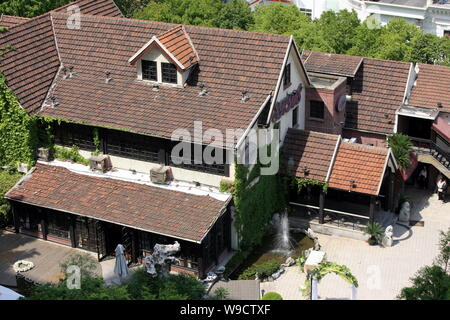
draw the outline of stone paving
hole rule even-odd
[[[396,298],[402,288],[409,285],[409,279],[423,266],[430,265],[438,254],[439,230],[447,230],[450,226],[450,203],[444,204],[438,200],[436,194],[408,187],[407,193],[412,201],[412,211],[411,220],[423,221],[425,226],[415,226],[408,228],[399,224],[394,225],[394,247],[386,248],[378,246],[370,246],[363,241],[318,234],[319,240],[328,260],[348,266],[359,282],[359,287],[357,293],[357,299],[366,300],[391,300]],[[284,299],[301,299],[299,288],[303,284],[305,277],[297,267],[290,267],[287,272],[274,282],[261,283],[261,289],[267,292],[275,291],[281,294]],[[320,299],[349,299],[351,294],[350,286],[336,275],[330,274],[319,283],[318,290]]]

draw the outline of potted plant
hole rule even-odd
[[[369,223],[365,229],[364,232],[371,236],[368,240],[369,245],[375,245],[379,243],[382,237],[384,232],[383,228],[379,223],[375,222],[369,222]]]

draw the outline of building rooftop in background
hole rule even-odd
[[[360,66],[364,58],[360,57],[347,55],[335,54],[313,51],[304,50],[302,56],[305,65],[306,71],[311,72],[322,73],[348,77],[354,77]]]

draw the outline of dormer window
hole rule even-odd
[[[162,82],[167,83],[172,83],[176,84],[177,82],[177,69],[175,65],[171,63],[161,63],[162,77]]]
[[[192,42],[189,36],[186,32],[183,26],[178,26],[163,33],[157,36],[153,36],[149,42],[140,49],[129,59],[129,64],[137,66],[137,76],[138,80],[154,81],[160,83],[181,86],[186,82],[194,66],[199,62],[199,58]]]
[[[142,60],[142,76],[143,80],[146,80],[157,81],[157,63],[154,61],[150,61]]]

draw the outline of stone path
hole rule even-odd
[[[437,199],[437,195],[414,189],[408,189],[407,192],[413,202],[411,220],[424,221],[424,226],[415,226],[408,228],[402,225],[396,224],[394,228],[394,247],[386,248],[378,246],[372,247],[363,241],[324,235],[318,235],[320,243],[327,256],[327,260],[348,266],[359,282],[359,286],[356,299],[376,300],[381,299],[391,300],[396,298],[402,288],[409,285],[409,279],[423,266],[430,265],[438,254],[439,230],[447,230],[450,226],[450,203],[444,204]],[[260,288],[266,291],[275,291],[281,294],[284,299],[302,299],[299,293],[299,287],[304,283],[304,274],[300,273],[297,267],[290,267],[284,275],[272,283],[262,283]],[[319,284],[318,290],[320,299],[349,299],[351,292],[350,286],[339,277],[331,274],[324,278]]]

